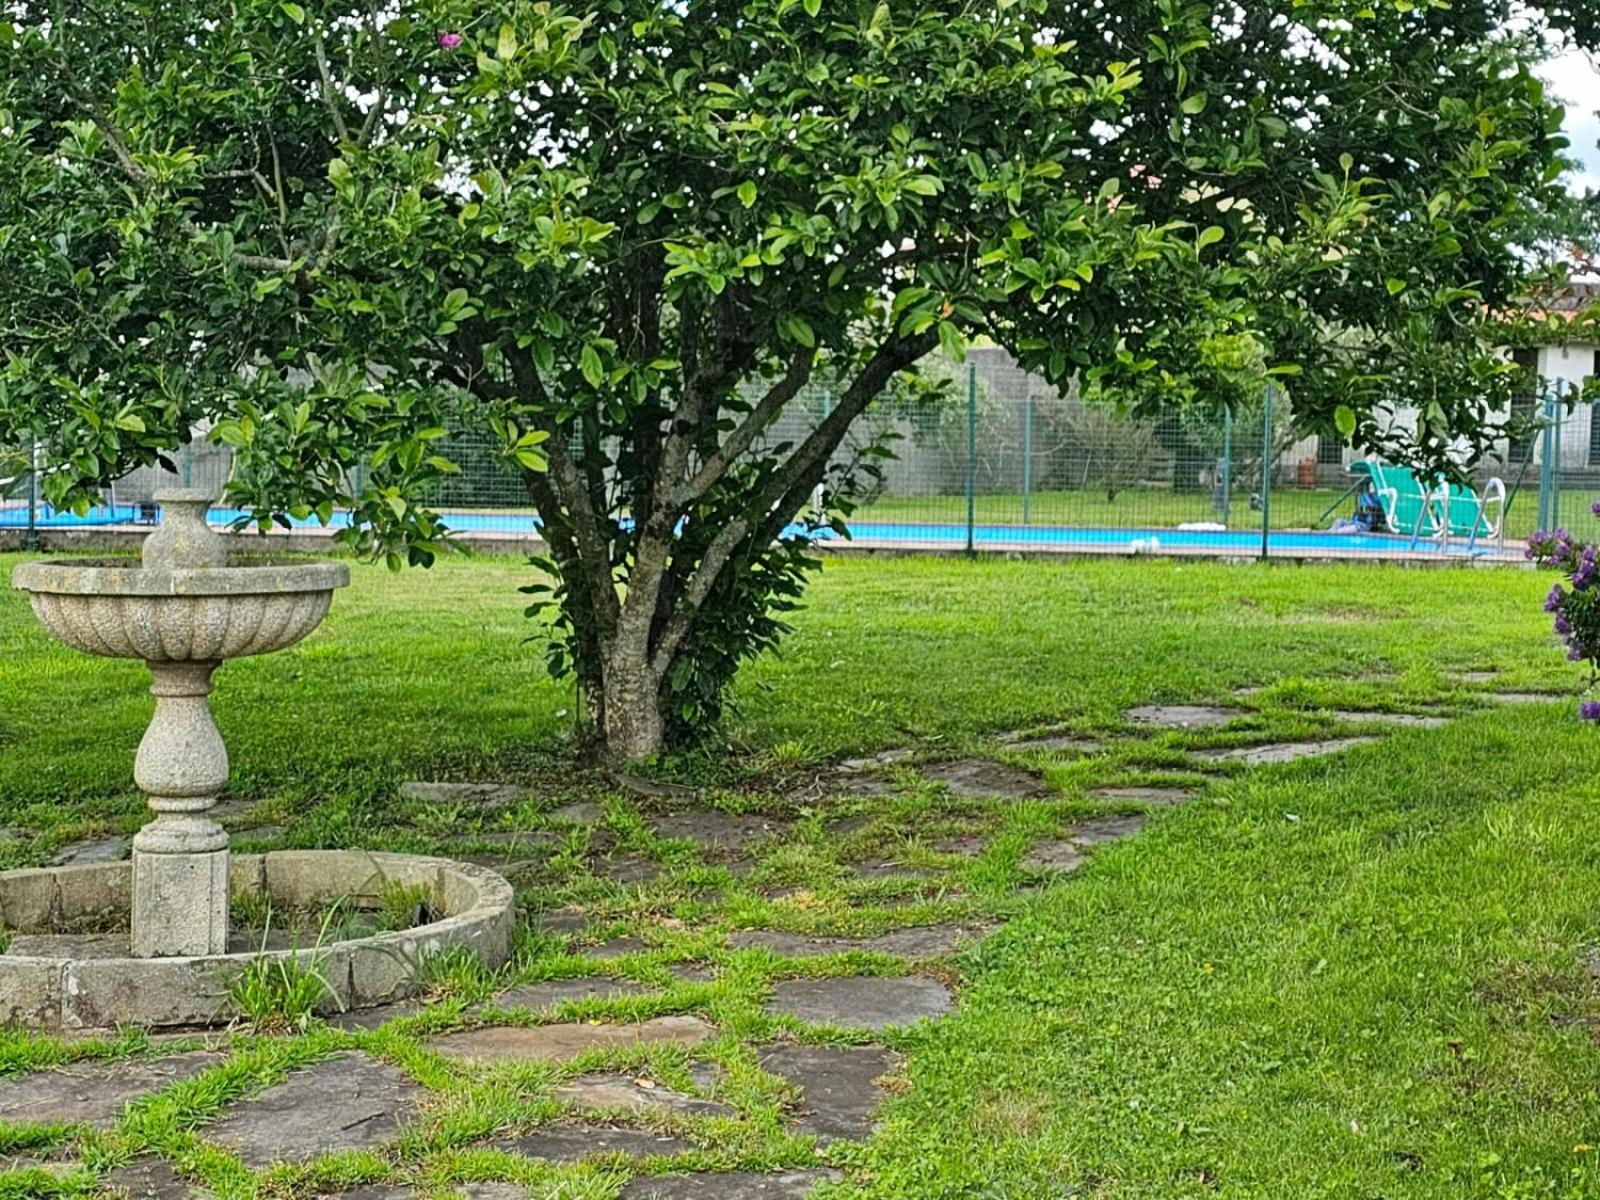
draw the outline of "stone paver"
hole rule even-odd
[[[417,1117],[419,1101],[426,1093],[396,1067],[359,1053],[340,1055],[297,1072],[253,1098],[230,1107],[222,1119],[198,1132],[203,1139],[236,1154],[247,1166],[258,1169],[277,1162],[301,1163],[334,1151],[373,1150],[389,1142]]]
[[[646,856],[638,854],[626,854],[596,861],[592,866],[596,874],[619,884],[632,885],[653,883],[660,878],[663,869],[660,863]]]
[[[575,802],[563,806],[548,813],[549,818],[559,823],[587,827],[592,827],[601,823],[605,816],[604,809],[600,804],[591,802]]]
[[[1217,762],[1236,761],[1252,766],[1287,763],[1302,759],[1329,756],[1362,745],[1371,744],[1379,739],[1370,737],[1354,737],[1317,741],[1277,743],[1223,750],[1195,752],[1195,757],[1204,761]]]
[[[1020,861],[1020,865],[1027,870],[1039,872],[1071,872],[1080,867],[1085,859],[1080,846],[1071,840],[1051,839],[1036,844]]]
[[[581,977],[542,981],[517,987],[497,997],[494,1004],[502,1008],[523,1008],[535,1011],[555,1010],[564,1002],[581,1002],[589,1000],[610,1000],[651,994],[653,990],[633,980],[600,976]]]
[[[1125,814],[1092,818],[1076,823],[1068,837],[1071,841],[1081,846],[1101,845],[1137,834],[1145,826],[1146,818],[1140,814]]]
[[[401,798],[431,804],[468,804],[485,808],[505,807],[530,794],[530,789],[523,786],[494,782],[409,781],[401,785],[399,791]]]
[[[140,1159],[107,1173],[102,1182],[103,1188],[111,1194],[131,1200],[212,1200],[213,1193],[181,1178],[168,1163],[158,1159]]]
[[[532,923],[538,932],[553,936],[566,937],[579,933],[586,928],[589,922],[588,914],[578,908],[564,908],[542,913],[533,918]]]
[[[636,795],[659,800],[684,802],[698,799],[701,793],[699,789],[692,786],[650,779],[625,772],[613,776],[614,781],[622,788]]]
[[[817,1137],[823,1145],[836,1140],[864,1140],[872,1131],[875,1115],[886,1094],[879,1080],[899,1068],[899,1059],[882,1046],[812,1046],[796,1044],[775,1047],[760,1056],[762,1069],[791,1083],[800,1091],[799,1115],[793,1126],[796,1132]]]
[[[673,1044],[694,1048],[716,1036],[715,1028],[697,1016],[679,1015],[662,1017],[635,1024],[557,1024],[528,1028],[491,1026],[449,1034],[433,1042],[433,1049],[447,1058],[463,1062],[530,1061],[564,1064],[591,1050],[601,1050],[640,1045]]]
[[[657,836],[666,839],[687,839],[707,850],[727,852],[742,851],[783,833],[791,823],[784,819],[756,814],[731,814],[715,810],[690,810],[653,818],[651,824]]]
[[[912,866],[901,860],[880,858],[866,860],[851,864],[850,871],[859,878],[865,880],[902,879],[918,879],[923,880],[937,877],[944,873],[938,870]]]
[[[1464,684],[1485,684],[1493,682],[1500,678],[1500,671],[1484,669],[1480,670],[1446,671],[1444,677],[1453,681]]]
[[[551,1162],[573,1163],[619,1155],[634,1159],[661,1156],[675,1156],[694,1149],[692,1144],[679,1138],[643,1129],[617,1128],[577,1121],[561,1121],[541,1128],[524,1136],[495,1143],[494,1148],[509,1153]]]
[[[922,774],[930,780],[943,783],[952,795],[968,798],[998,798],[1020,799],[1038,794],[1044,787],[1043,777],[1036,772],[985,759],[964,759],[936,764],[923,768]]]
[[[115,836],[76,842],[63,847],[53,859],[51,864],[58,866],[81,865],[120,861],[128,857],[131,846],[131,838]]]
[[[790,980],[776,983],[773,999],[765,1006],[769,1014],[791,1016],[809,1024],[873,1030],[909,1025],[921,1019],[940,1017],[955,1008],[952,995],[941,982],[916,976],[901,978],[858,977]]]
[[[317,1193],[313,1200],[420,1200],[421,1193],[409,1186],[392,1184],[378,1183],[359,1185],[350,1190],[333,1193]]]
[[[619,1195],[619,1200],[807,1200],[819,1184],[841,1179],[839,1172],[824,1170],[807,1170],[762,1174],[745,1172],[731,1173],[698,1173],[686,1175],[638,1177],[629,1182]]]
[[[409,999],[371,1008],[355,1009],[326,1017],[327,1023],[332,1027],[348,1031],[369,1031],[377,1029],[393,1020],[415,1015],[423,1011],[426,1006],[421,1000]]]
[[[1168,705],[1152,704],[1129,709],[1126,718],[1134,723],[1174,729],[1195,729],[1220,727],[1249,714],[1245,709],[1208,705]]]
[[[1451,717],[1389,712],[1370,712],[1354,710],[1335,710],[1330,715],[1338,721],[1349,723],[1371,723],[1403,728],[1417,728],[1432,729],[1445,727],[1452,723]]]
[[[1002,743],[1007,749],[1018,751],[1036,751],[1054,754],[1074,753],[1084,755],[1098,754],[1104,750],[1104,742],[1071,733],[1057,733],[1025,738],[1007,738]]]
[[[648,943],[639,938],[631,936],[621,936],[598,943],[573,948],[574,952],[586,958],[602,961],[615,960],[629,955],[647,952],[651,948]]]
[[[698,984],[714,982],[719,972],[716,967],[709,964],[687,963],[669,964],[665,969],[675,979],[684,983]]]
[[[914,752],[908,748],[896,748],[883,751],[874,755],[851,758],[841,761],[836,769],[843,772],[859,772],[868,771],[905,761],[912,757]]]
[[[1142,786],[1106,787],[1091,789],[1087,794],[1090,798],[1101,801],[1130,802],[1153,805],[1176,805],[1192,800],[1197,793],[1194,789],[1182,787]]]
[[[901,790],[899,785],[892,781],[877,776],[845,774],[821,781],[825,794],[863,798],[878,798],[896,794]]]
[[[481,1182],[463,1185],[462,1194],[466,1200],[532,1200],[532,1193],[523,1185],[506,1182]]]
[[[811,958],[856,951],[893,955],[917,961],[945,956],[961,945],[980,939],[992,930],[984,926],[937,925],[905,928],[870,937],[834,937],[809,935],[768,930],[739,930],[729,934],[729,946],[734,949],[765,949],[784,957]]]
[[[131,1101],[222,1064],[226,1059],[214,1053],[197,1051],[164,1057],[105,1063],[84,1062],[0,1081],[0,1121],[9,1124],[85,1124],[100,1127],[111,1126]]]
[[[962,834],[938,840],[932,844],[932,849],[939,853],[959,856],[965,858],[977,858],[985,852],[989,843],[989,837],[981,834]]]
[[[1548,703],[1557,703],[1575,699],[1573,695],[1558,693],[1546,693],[1506,691],[1485,693],[1484,698],[1498,704],[1513,705]]]
[[[646,1079],[615,1073],[580,1076],[555,1089],[555,1098],[562,1103],[586,1111],[619,1111],[637,1115],[657,1110],[697,1116],[733,1116],[736,1110],[721,1102],[688,1095]]]

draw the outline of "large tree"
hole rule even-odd
[[[606,753],[638,757],[714,720],[738,662],[777,639],[808,563],[810,504],[851,424],[894,379],[930,351],[987,336],[1051,379],[1147,408],[1226,400],[1270,371],[1292,373],[1297,413],[1391,451],[1436,460],[1458,435],[1483,442],[1509,383],[1484,340],[1538,263],[1523,234],[1559,200],[1559,114],[1532,73],[1549,28],[1596,39],[1589,0],[1121,0],[681,0],[0,0],[0,444],[24,429],[44,444],[49,498],[64,503],[179,446],[201,422],[239,454],[230,496],[261,518],[350,509],[357,547],[428,563],[447,532],[419,499],[452,465],[439,449],[447,430],[478,421],[521,467],[551,552],[556,666],[577,672]],[[838,403],[804,437],[778,445],[763,434],[809,382],[834,386]],[[1415,436],[1382,423],[1390,405],[1418,408]]]

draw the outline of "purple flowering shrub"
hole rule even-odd
[[[1564,639],[1569,660],[1589,664],[1591,688],[1600,680],[1600,561],[1600,552],[1595,545],[1575,540],[1565,528],[1550,533],[1536,532],[1528,543],[1527,556],[1541,565],[1559,570],[1567,577],[1567,585],[1555,583],[1545,601],[1544,610],[1554,615],[1554,631]],[[1600,701],[1586,700],[1580,705],[1580,714],[1584,720],[1600,722]],[[1593,513],[1600,518],[1600,502],[1592,506]]]

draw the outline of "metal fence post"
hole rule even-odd
[[[977,391],[975,364],[969,360],[967,378],[967,442],[966,483],[966,552],[970,555],[975,552],[976,443]]]
[[[1032,451],[1033,409],[1031,390],[1024,395],[1023,449],[1022,504],[1022,524],[1030,524],[1030,512],[1032,477]]]
[[[1551,523],[1552,461],[1552,441],[1551,434],[1554,409],[1554,398],[1550,391],[1545,391],[1540,412],[1544,422],[1536,443],[1539,462],[1539,484],[1536,526],[1541,532],[1554,529]]]
[[[1261,557],[1266,560],[1270,555],[1270,521],[1273,457],[1275,385],[1269,382],[1265,387],[1263,447],[1261,491],[1262,522],[1261,527]]]
[[[1563,430],[1564,423],[1562,411],[1566,394],[1567,380],[1558,380],[1556,386],[1552,407],[1551,431],[1553,447],[1550,491],[1551,517],[1553,524],[1559,526],[1561,522],[1561,475],[1563,455]]]
[[[1231,501],[1231,457],[1232,417],[1231,406],[1224,409],[1224,432],[1223,453],[1220,476],[1220,515],[1222,523],[1226,525],[1229,521]]]
[[[38,441],[30,434],[28,441],[29,448],[28,471],[28,499],[27,526],[23,545],[26,550],[32,551],[39,549],[38,521],[38,472],[39,452]]]

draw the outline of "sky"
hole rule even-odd
[[[1600,65],[1581,52],[1572,51],[1551,62],[1544,73],[1556,97],[1566,105],[1566,130],[1571,144],[1570,157],[1583,160],[1583,169],[1572,176],[1569,182],[1574,190],[1581,193],[1587,189],[1600,190],[1600,114]]]

